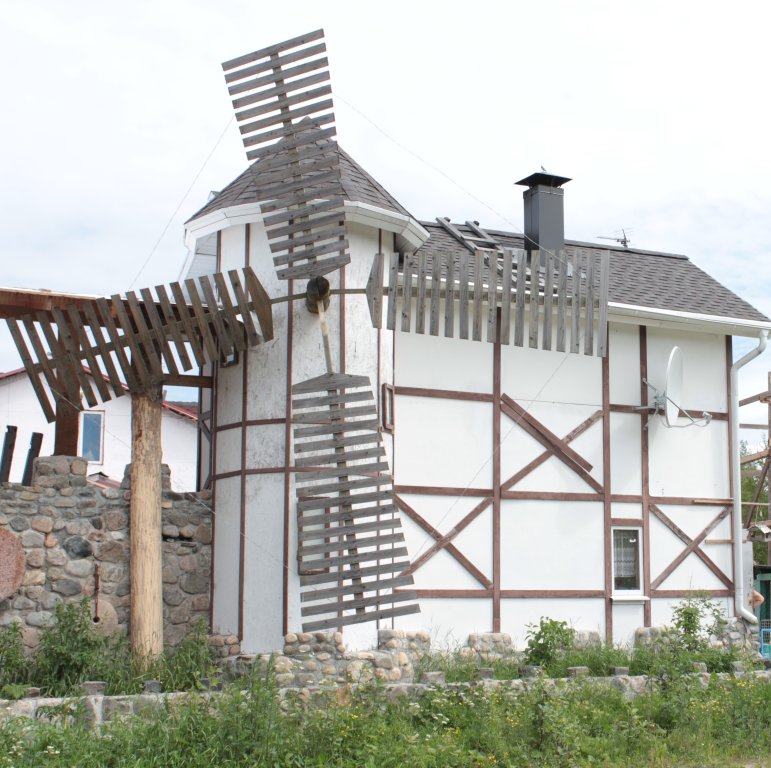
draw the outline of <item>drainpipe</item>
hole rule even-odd
[[[753,624],[757,624],[757,618],[745,605],[745,593],[743,559],[743,533],[741,495],[741,472],[739,440],[738,372],[742,367],[761,354],[766,348],[768,340],[768,331],[760,331],[758,346],[734,363],[730,370],[730,398],[731,434],[733,457],[732,471],[733,503],[733,523],[735,614]]]

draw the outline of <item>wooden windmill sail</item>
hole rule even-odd
[[[249,161],[255,161],[251,167],[278,278],[311,280],[309,294],[320,298],[310,306],[320,315],[328,374],[293,386],[294,455],[298,521],[298,551],[303,629],[309,631],[409,614],[419,611],[414,592],[392,591],[413,584],[399,516],[393,501],[392,481],[378,429],[370,378],[333,371],[324,315],[324,276],[350,263],[343,207],[343,191],[335,135],[333,105],[322,29],[225,62],[223,67]]]

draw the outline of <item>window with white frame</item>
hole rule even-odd
[[[613,592],[641,592],[641,530],[636,528],[614,528],[613,533]]]
[[[104,412],[96,411],[90,411],[82,413],[81,422],[81,444],[80,455],[85,458],[90,462],[99,464],[103,463],[104,431]]]

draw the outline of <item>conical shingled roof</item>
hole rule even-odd
[[[338,145],[336,144],[340,162],[341,180],[346,200],[368,204],[408,216],[412,216],[395,198]],[[250,167],[211,199],[208,203],[193,215],[188,221],[192,221],[209,213],[229,207],[258,202],[256,187],[254,180],[253,167]],[[259,160],[255,166],[259,169]]]

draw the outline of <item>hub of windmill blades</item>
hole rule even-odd
[[[318,306],[319,302],[323,302],[323,310],[328,309],[330,301],[330,283],[324,276],[317,276],[309,279],[306,289],[306,306],[309,311],[314,314],[318,314],[319,310]]]

